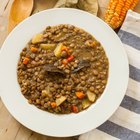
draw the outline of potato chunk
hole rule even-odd
[[[58,106],[63,103],[66,99],[66,97],[65,96],[61,96],[61,97],[56,99],[56,105]]]
[[[42,49],[47,50],[53,50],[55,48],[55,44],[45,44],[41,43],[40,46]]]
[[[34,44],[39,43],[43,41],[43,34],[36,34],[32,39],[32,43]]]
[[[63,47],[63,44],[61,43],[59,44],[58,44],[54,51],[54,53],[56,57],[60,57],[61,56],[61,52]]]
[[[83,109],[84,109],[88,108],[91,104],[91,102],[87,99],[85,99],[82,101],[82,105]]]
[[[94,92],[87,91],[87,96],[89,100],[89,101],[94,102],[96,98],[96,94],[92,93]]]

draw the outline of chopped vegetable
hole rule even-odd
[[[55,47],[54,53],[56,57],[60,57],[61,56],[61,52],[63,47],[63,44],[61,43],[59,43],[56,48]]]
[[[63,46],[62,49],[62,51],[64,51],[68,52],[68,48],[65,46]]]
[[[51,107],[54,108],[56,107],[56,103],[55,102],[51,102]]]
[[[42,90],[42,95],[50,97],[52,97],[52,96],[49,90],[49,87],[48,87],[44,90]]]
[[[83,99],[86,95],[82,92],[76,92],[76,96],[80,99]]]
[[[63,59],[62,62],[65,66],[68,62],[67,59]]]
[[[83,109],[85,109],[89,107],[92,103],[87,99],[83,99],[82,101],[82,105]]]
[[[121,26],[125,18],[126,14],[129,9],[133,10],[135,6],[136,6],[139,0],[123,0],[117,1],[119,0],[115,1],[117,0],[110,0],[110,3],[109,3],[107,11],[105,15],[105,22],[106,22],[114,29],[115,29]]]
[[[95,95],[92,91],[91,93],[88,89],[87,94],[87,96],[89,100],[89,101],[94,102],[96,98],[96,93]]]
[[[66,99],[66,97],[65,96],[61,96],[61,97],[56,99],[56,106],[58,106],[63,103]]]
[[[34,53],[36,53],[38,50],[39,49],[35,47],[31,47],[31,51]]]
[[[23,60],[23,64],[27,65],[28,64],[30,59],[27,57],[26,56]]]
[[[40,46],[41,48],[46,50],[51,49],[52,51],[55,47],[55,44],[40,44]]]
[[[78,107],[74,105],[72,106],[72,110],[74,113],[78,113]]]
[[[98,44],[98,42],[94,41],[92,43],[92,47],[96,47]]]
[[[68,57],[67,60],[69,62],[71,62],[74,58],[74,56],[72,55]]]
[[[43,41],[43,34],[39,34],[35,35],[32,39],[32,43],[34,44],[39,43]]]

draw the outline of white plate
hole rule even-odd
[[[128,69],[128,62],[126,54],[124,50],[121,42],[118,37],[112,29],[100,19],[86,12],[74,9],[61,8],[59,9],[52,9],[41,12],[32,16],[25,20],[14,29],[9,35],[3,45],[1,50],[0,57],[0,87],[2,100],[9,111],[13,116],[18,121],[25,126],[39,133],[51,136],[61,136],[61,137],[77,135],[88,131],[97,127],[107,120],[114,112],[120,104],[124,96],[127,87],[129,70]],[[77,114],[63,115],[55,115],[38,109],[34,106],[29,104],[28,103],[21,93],[17,79],[17,64],[21,50],[26,44],[35,34],[40,32],[45,29],[49,25],[56,25],[59,24],[71,24],[81,28],[94,35],[97,40],[100,41],[104,48],[109,59],[109,77],[107,85],[105,90],[103,94],[99,100],[93,105],[88,109],[84,111]]]

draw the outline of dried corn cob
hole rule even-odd
[[[113,29],[115,29],[121,26],[123,21],[124,21],[124,19],[128,10],[131,9],[132,11],[137,4],[139,0],[110,0],[107,10],[106,14],[105,15],[105,22],[109,24]]]

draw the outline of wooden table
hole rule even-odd
[[[79,138],[77,137],[61,138],[57,138],[45,136],[34,132],[28,129],[16,121],[9,113],[5,107],[0,98],[0,140],[75,140]],[[11,6],[13,0],[0,0],[0,48],[3,43],[7,35],[7,22],[9,10]],[[104,15],[109,0],[98,0],[99,2],[99,11],[98,16],[102,18]],[[57,0],[47,0],[47,7],[52,7],[56,1]],[[44,3],[44,0],[35,0],[36,3],[35,6],[40,6],[41,3]],[[135,11],[139,12],[140,14],[140,1],[139,3],[135,9]],[[44,4],[44,9],[46,9],[46,7]]]

